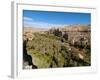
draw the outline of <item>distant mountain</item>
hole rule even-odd
[[[33,33],[38,33],[36,32],[41,33],[46,33],[44,32],[48,31],[48,29],[40,28],[27,27],[24,27],[23,32],[23,37],[24,35],[23,39],[25,40],[30,39],[28,40],[32,40],[34,37]]]
[[[24,33],[31,32],[29,33],[40,32],[48,31],[48,29],[40,28],[27,27],[24,27]]]
[[[88,25],[82,25],[79,24],[75,25],[70,25],[62,27],[57,28],[61,31],[91,31],[90,28],[92,28]]]

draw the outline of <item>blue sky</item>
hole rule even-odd
[[[41,11],[27,10],[23,10],[23,20],[24,26],[38,27],[41,28],[39,27],[44,28],[49,28],[51,26],[56,26],[65,25],[80,24],[91,24],[91,14],[89,13],[82,13],[68,12],[57,12],[45,11]]]

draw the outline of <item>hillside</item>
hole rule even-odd
[[[49,30],[40,29],[28,28],[24,28],[24,41],[23,46],[24,44],[23,51],[23,55],[26,55],[23,58],[24,61],[23,66],[24,69],[27,69],[26,67],[29,66],[28,69],[32,69],[37,68],[52,68],[63,67],[67,67],[90,66],[91,64],[91,52],[90,31],[90,27],[81,25],[72,25],[70,26],[66,26],[59,28],[53,28]],[[27,60],[28,58],[29,58],[29,60]],[[31,57],[31,60],[30,58],[29,57]],[[30,65],[29,63],[30,61]]]

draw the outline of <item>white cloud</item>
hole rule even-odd
[[[33,19],[28,17],[24,17],[24,21],[33,21]]]
[[[53,24],[49,23],[40,21],[36,21],[31,18],[27,17],[24,17],[24,27],[29,27],[27,26],[31,27],[42,28],[46,28],[59,27],[63,26],[65,25]]]

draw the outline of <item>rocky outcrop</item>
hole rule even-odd
[[[24,41],[23,44],[23,69],[33,69],[38,67],[36,66],[32,63],[32,58],[29,54],[28,56],[26,48],[27,41]]]

